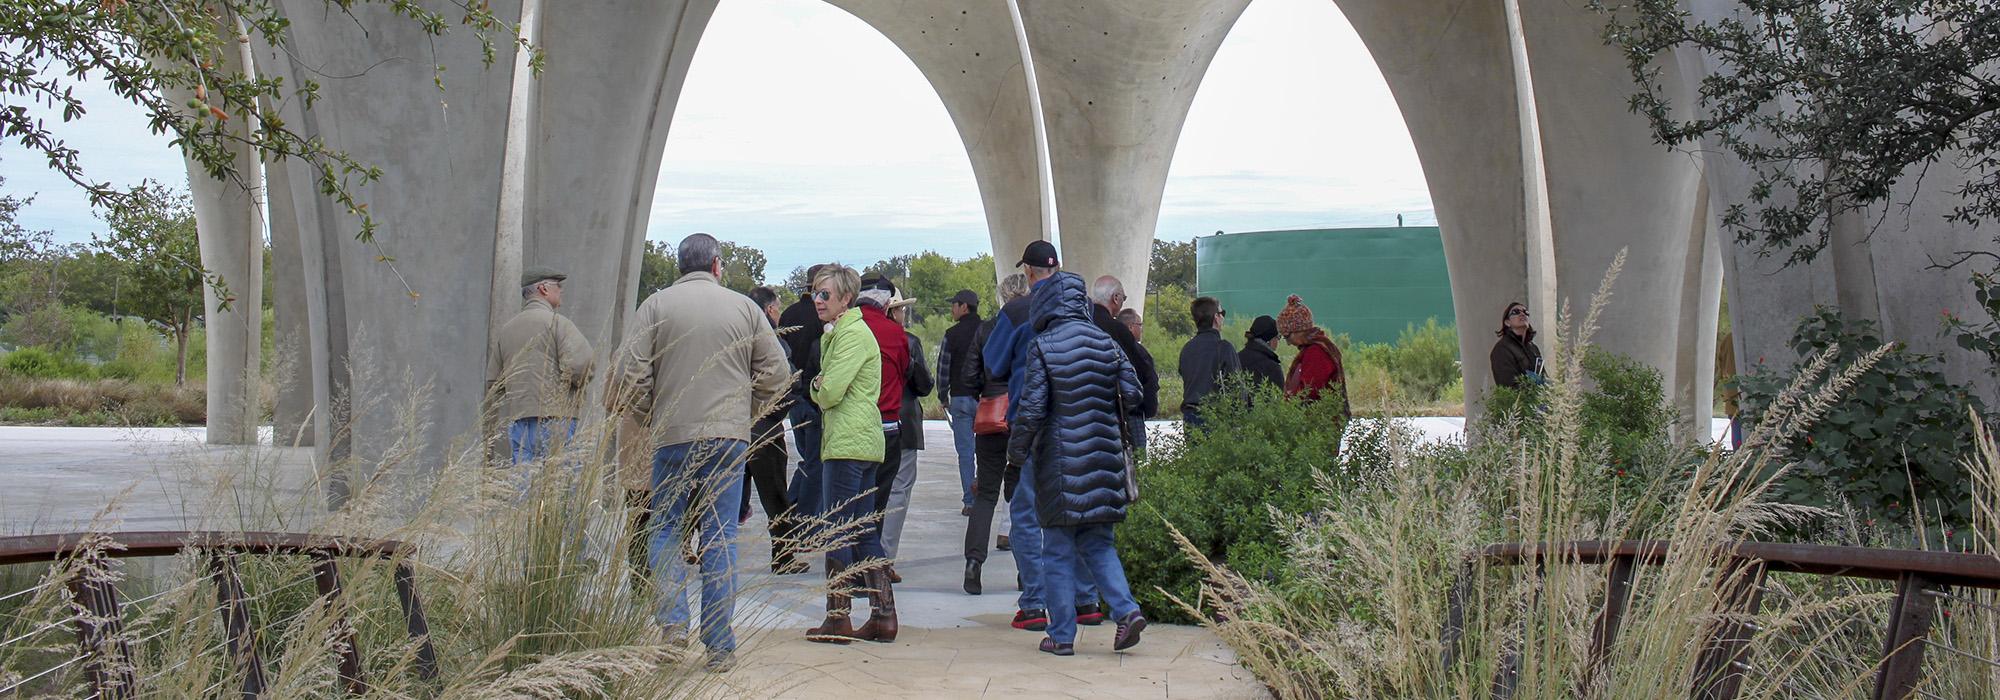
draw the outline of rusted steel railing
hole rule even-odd
[[[1761,542],[1735,542],[1717,552],[1727,568],[1719,578],[1719,609],[1691,681],[1691,697],[1707,700],[1734,700],[1742,686],[1750,637],[1758,630],[1745,619],[1761,609],[1766,574],[1777,572],[1892,581],[1897,589],[1884,633],[1883,660],[1877,667],[1872,699],[1901,700],[1917,692],[1938,599],[1951,599],[1951,587],[2000,589],[2000,558],[1972,554]],[[1444,637],[1446,666],[1454,665],[1463,633],[1466,600],[1476,566],[1516,566],[1607,565],[1605,600],[1593,630],[1586,673],[1595,675],[1615,640],[1630,602],[1636,566],[1663,564],[1672,551],[1668,541],[1638,541],[1493,544],[1471,554],[1450,592]],[[1495,697],[1510,697],[1514,679],[1506,677],[1517,661],[1511,657],[1503,663],[1493,686]],[[2000,661],[1980,658],[1984,662],[2000,667]]]
[[[343,641],[338,671],[344,690],[357,695],[368,688],[361,674],[362,658],[354,630],[340,603],[343,591],[336,559],[343,558],[394,559],[408,547],[398,541],[355,539],[291,533],[256,532],[152,531],[103,534],[120,547],[93,547],[91,532],[0,537],[0,565],[58,561],[80,556],[104,559],[173,556],[190,549],[207,554],[230,651],[243,675],[242,697],[259,697],[265,690],[264,668],[257,652],[257,633],[235,565],[237,555],[295,555],[313,558],[313,579],[321,599],[340,612],[334,628]],[[135,684],[130,663],[108,663],[107,656],[129,657],[130,651],[120,630],[120,604],[116,587],[88,576],[75,576],[67,583],[76,601],[87,613],[75,622],[86,678],[98,698],[117,700],[133,696]],[[435,680],[438,671],[434,649],[410,564],[397,560],[393,577],[409,634],[417,643],[416,670],[424,681]]]

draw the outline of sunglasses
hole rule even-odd
[[[830,293],[824,290],[820,290],[813,293],[812,297],[815,301],[824,302],[829,301],[831,297]]]
[[[1529,317],[1530,315],[1527,310],[1518,308],[1510,311],[1507,316],[1512,317],[1517,316],[1524,317]]]

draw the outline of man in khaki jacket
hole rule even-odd
[[[755,417],[770,409],[791,378],[778,339],[762,311],[748,296],[721,286],[720,242],[699,232],[680,242],[676,259],[683,274],[672,286],[652,294],[637,310],[630,335],[617,354],[613,402],[644,416],[652,448],[653,516],[649,558],[664,597],[657,619],[672,635],[687,630],[689,618],[683,558],[674,551],[684,544],[678,533],[685,527],[695,528],[701,572],[702,605],[701,638],[708,649],[710,667],[725,668],[733,664],[734,639],[730,629],[735,593],[735,538],[742,495],[744,462]]]
[[[501,326],[488,351],[488,392],[496,400],[499,417],[506,423],[513,462],[520,464],[547,456],[554,446],[575,436],[582,391],[595,364],[591,346],[573,322],[555,311],[562,305],[562,285],[567,276],[550,269],[537,267],[528,269],[521,278],[524,309]]]

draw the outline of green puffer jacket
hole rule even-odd
[[[885,451],[881,415],[877,403],[882,381],[881,352],[875,337],[864,322],[859,308],[849,308],[820,339],[820,372],[811,385],[810,397],[822,410],[822,460],[882,461]]]

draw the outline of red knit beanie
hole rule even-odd
[[[1285,307],[1278,316],[1277,323],[1279,332],[1286,335],[1310,331],[1314,327],[1311,310],[1303,304],[1301,298],[1297,295],[1290,295],[1287,300]]]

